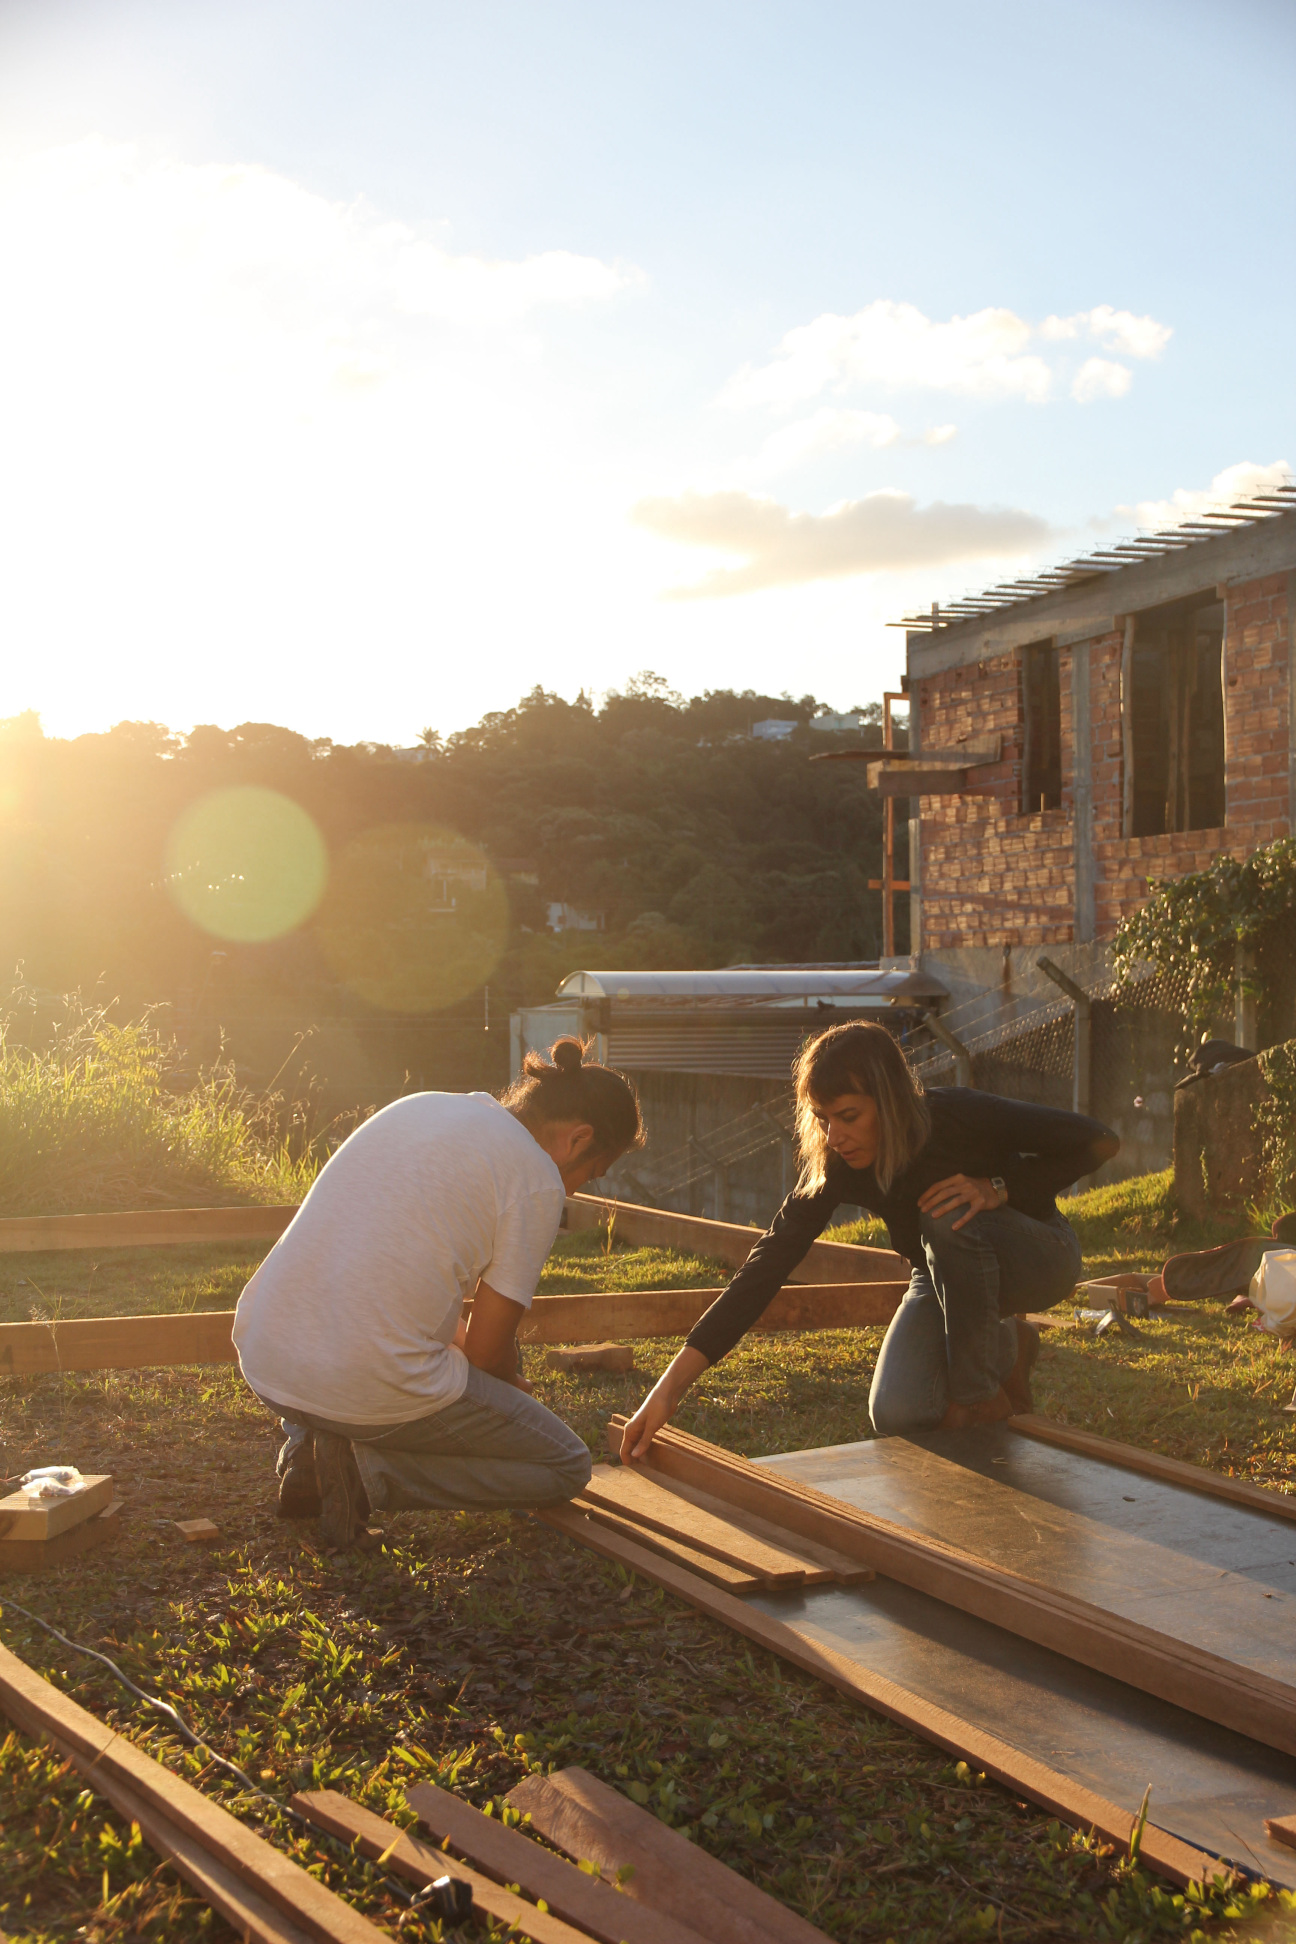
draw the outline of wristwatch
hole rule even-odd
[[[1000,1205],[1006,1205],[1008,1198],[1008,1191],[1003,1177],[999,1176],[990,1177],[991,1185],[1002,1199]]]

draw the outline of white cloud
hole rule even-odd
[[[807,418],[796,420],[772,434],[765,440],[757,459],[757,469],[762,475],[783,471],[833,450],[861,444],[880,449],[897,443],[901,435],[901,428],[890,415],[843,408],[824,407]]]
[[[764,365],[746,365],[727,382],[718,402],[733,408],[790,409],[828,391],[843,393],[857,387],[879,387],[889,391],[934,390],[994,400],[1016,399],[1039,404],[1053,396],[1057,380],[1067,376],[1067,359],[1058,366],[1030,348],[1037,337],[1049,345],[1089,337],[1119,355],[1142,359],[1158,357],[1173,333],[1154,319],[1104,305],[1066,317],[1050,316],[1036,327],[1006,308],[991,308],[941,322],[930,319],[912,304],[879,299],[849,317],[830,312],[784,335],[776,357]],[[1123,395],[1131,383],[1127,367],[1091,357],[1071,379],[1071,395],[1079,401]]]
[[[1127,311],[1118,311],[1107,304],[1066,317],[1050,316],[1040,326],[1039,335],[1048,340],[1062,340],[1090,336],[1117,354],[1137,358],[1155,358],[1161,354],[1173,333],[1171,328],[1148,316],[1139,317]]]
[[[990,309],[942,323],[932,321],[912,305],[880,299],[850,317],[829,313],[784,335],[776,359],[762,367],[746,366],[727,383],[720,402],[739,408],[755,405],[790,406],[832,388],[840,390],[854,384],[874,384],[896,389],[936,389],[987,397],[1015,397],[1038,401],[1048,395],[1052,375],[1042,359],[1026,354],[1031,328],[1008,309]]]
[[[931,446],[939,446],[950,442],[957,436],[958,428],[956,424],[946,423],[929,429],[922,436],[922,443]]]
[[[835,506],[823,514],[797,513],[773,500],[733,491],[644,500],[633,510],[636,523],[666,539],[742,559],[743,566],[717,566],[699,582],[672,590],[673,598],[715,597],[869,573],[895,572],[977,559],[1018,559],[1046,545],[1052,534],[1044,520],[1022,511],[940,503],[919,507],[910,495],[889,490]]]
[[[1203,512],[1225,507],[1240,499],[1291,483],[1293,471],[1286,460],[1277,460],[1268,464],[1240,462],[1220,471],[1205,489],[1176,489],[1168,499],[1145,501],[1115,509],[1122,517],[1135,519],[1140,526],[1156,529],[1176,525]]]
[[[1087,403],[1100,398],[1115,398],[1123,396],[1129,391],[1133,375],[1127,366],[1095,357],[1086,360],[1074,377],[1071,387],[1071,395],[1077,403]]]

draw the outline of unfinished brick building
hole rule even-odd
[[[1204,867],[1225,851],[1240,857],[1296,827],[1296,488],[1288,485],[1158,534],[1100,551],[1039,577],[906,620],[912,746],[906,760],[884,761],[875,774],[883,792],[910,798],[910,936],[912,952],[952,989],[947,1018],[984,1046],[1037,1012],[1048,989],[1035,968],[1042,953],[1093,990],[1098,988],[1117,921],[1147,899],[1149,884]],[[1139,1142],[1150,1165],[1169,1144],[1169,1099]]]

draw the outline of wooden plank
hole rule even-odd
[[[677,1478],[668,1478],[662,1473],[657,1481],[673,1495],[725,1519],[741,1530],[791,1552],[804,1564],[806,1584],[836,1583],[850,1586],[870,1583],[876,1576],[872,1570],[833,1548],[792,1533],[757,1514],[725,1502]]]
[[[768,1586],[760,1576],[698,1551],[683,1541],[647,1528],[605,1506],[588,1501],[583,1494],[571,1502],[579,1512],[623,1536],[649,1547],[715,1584],[735,1594],[752,1592]]]
[[[0,1376],[236,1362],[231,1335],[234,1310],[0,1324]],[[635,1337],[685,1336],[722,1292],[718,1289],[660,1290],[537,1296],[518,1331],[520,1340],[531,1344],[579,1343],[601,1334]],[[870,1283],[788,1287],[779,1293],[755,1327],[759,1331],[873,1327],[889,1322],[907,1285]]]
[[[236,1360],[231,1337],[233,1310],[166,1315],[123,1316],[0,1325],[0,1374],[20,1375],[196,1363],[230,1363]]]
[[[103,1511],[113,1497],[113,1479],[111,1475],[87,1475],[80,1490],[65,1498],[31,1501],[21,1489],[0,1500],[0,1540],[46,1541]]]
[[[65,1250],[275,1240],[282,1234],[297,1211],[295,1205],[261,1205],[244,1207],[171,1209],[71,1215],[0,1218],[0,1254]]]
[[[233,1927],[237,1936],[248,1944],[315,1944],[315,1934],[302,1928],[251,1889],[232,1870],[211,1856],[197,1840],[183,1831],[144,1796],[96,1769],[89,1775],[93,1787],[126,1821],[137,1823],[145,1841],[187,1881],[207,1903]],[[372,1935],[375,1940],[388,1935],[374,1928]]]
[[[594,1863],[613,1878],[628,1865],[634,1870],[625,1883],[625,1894],[646,1906],[701,1930],[711,1944],[831,1944],[825,1934],[697,1845],[579,1766],[550,1774],[529,1776],[506,1797],[542,1836],[572,1857]]]
[[[14,1539],[0,1539],[0,1573],[37,1573],[59,1566],[87,1551],[113,1541],[119,1536],[121,1499],[115,1497],[96,1517],[83,1521],[45,1541]]]
[[[1283,1494],[1164,1455],[1055,1422],[1033,1412],[1008,1419],[1006,1428],[1031,1438],[1173,1484],[1228,1501],[1268,1515],[1296,1521],[1296,1494]]]
[[[1296,1688],[1098,1606],[990,1564],[951,1545],[856,1508],[679,1431],[666,1429],[654,1439],[650,1457],[658,1469],[760,1513],[795,1532],[833,1545],[889,1577],[1167,1701],[1290,1754],[1296,1754]]]
[[[335,1791],[312,1791],[293,1795],[292,1807],[318,1827],[355,1846],[366,1858],[384,1857],[384,1868],[422,1887],[450,1874],[471,1884],[474,1916],[492,1918],[532,1938],[532,1944],[589,1944],[589,1933],[577,1929],[476,1872],[464,1863],[427,1844]]]
[[[0,1710],[24,1733],[53,1745],[104,1794],[110,1785],[138,1797],[141,1803],[257,1894],[320,1944],[375,1944],[384,1934],[293,1862],[188,1783],[48,1683],[8,1649],[0,1645]]]
[[[508,1829],[432,1783],[418,1783],[407,1790],[406,1799],[440,1844],[460,1853],[483,1872],[543,1900],[553,1913],[603,1944],[700,1944],[699,1934],[676,1921],[650,1911],[531,1841],[517,1829]]]
[[[793,1630],[638,1545],[573,1514],[569,1506],[537,1510],[535,1518],[661,1586],[738,1633],[819,1678],[852,1699],[896,1721],[991,1777],[1014,1793],[1079,1828],[1093,1828],[1107,1840],[1125,1847],[1137,1818],[1134,1810],[1115,1805],[984,1731],[827,1648],[807,1640]],[[1145,1863],[1178,1885],[1201,1881],[1217,1867],[1215,1860],[1148,1823],[1140,1852]]]
[[[632,1346],[609,1342],[576,1345],[569,1348],[550,1348],[545,1357],[546,1366],[553,1369],[586,1372],[602,1371],[624,1373],[634,1368],[634,1352]]]
[[[659,1246],[720,1260],[740,1267],[763,1231],[751,1226],[713,1221],[599,1197],[577,1195],[566,1198],[566,1223],[570,1230],[604,1226],[612,1214],[616,1240]],[[798,1282],[890,1282],[908,1278],[906,1260],[893,1251],[818,1240],[789,1279]]]
[[[646,1473],[630,1467],[595,1466],[581,1501],[611,1511],[635,1524],[677,1540],[694,1550],[747,1572],[770,1586],[789,1586],[805,1583],[805,1563],[784,1549],[757,1539],[722,1516],[694,1505]]]

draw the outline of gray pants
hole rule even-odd
[[[430,1414],[397,1425],[371,1426],[343,1423],[279,1405],[266,1396],[261,1400],[280,1414],[288,1442],[279,1458],[281,1474],[293,1450],[312,1431],[325,1431],[350,1440],[372,1510],[482,1510],[507,1507],[531,1507],[567,1501],[589,1484],[592,1466],[585,1442],[534,1397],[469,1365],[467,1388],[460,1399]]]
[[[1073,1230],[1059,1213],[1041,1222],[1009,1207],[977,1213],[962,1229],[953,1228],[962,1211],[922,1219],[924,1259],[913,1265],[910,1286],[886,1333],[872,1382],[869,1407],[875,1432],[882,1437],[939,1424],[950,1402],[969,1404],[993,1397],[1016,1358],[1018,1338],[1011,1316],[1024,1310],[1045,1310],[1071,1294],[1082,1268],[1081,1248]]]

